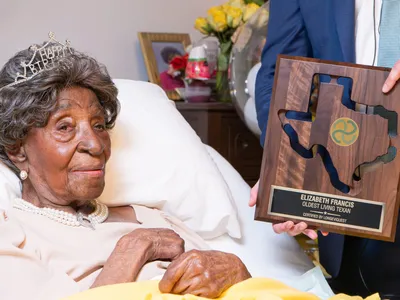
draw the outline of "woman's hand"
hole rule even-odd
[[[273,228],[274,232],[279,234],[284,233],[286,233],[292,236],[295,236],[303,233],[312,239],[316,239],[318,236],[315,230],[309,229],[307,229],[308,225],[304,222],[301,222],[297,224],[291,221],[288,221],[283,223],[273,224]],[[250,208],[256,204],[259,187],[259,181],[258,181],[251,190],[249,204]],[[326,232],[322,232],[323,235],[328,235],[328,233]]]
[[[126,240],[132,247],[136,247],[139,245],[147,249],[145,258],[147,262],[157,260],[173,260],[184,252],[184,240],[176,233],[173,230],[160,228],[161,229],[155,228],[157,229],[137,229],[122,238]]]
[[[133,282],[142,268],[147,262],[155,260],[172,260],[176,258],[184,252],[184,241],[174,231],[167,229],[137,229],[122,237],[118,242],[99,275],[95,281],[91,288],[107,285],[120,283]]]
[[[203,297],[211,298],[215,298],[221,295],[228,288],[237,283],[245,280],[251,277],[247,269],[238,257],[234,255],[217,251],[201,251],[193,250],[183,254],[171,263],[159,284],[160,291],[164,293],[183,294],[190,294]]]

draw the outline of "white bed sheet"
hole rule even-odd
[[[250,195],[250,188],[235,169],[216,151],[206,144],[207,150],[217,165],[232,192],[237,207],[242,228],[242,239],[236,240],[226,235],[207,241],[212,248],[216,250],[231,252],[239,256],[246,265],[253,277],[267,277],[277,279],[291,286],[304,291],[312,292],[323,299],[330,297],[333,293],[326,281],[320,269],[315,267],[294,238],[284,234],[279,235],[273,232],[271,223],[254,221],[254,208],[248,207],[248,202]]]

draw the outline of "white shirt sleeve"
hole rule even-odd
[[[370,65],[376,65],[377,63],[379,44],[379,29],[382,0],[355,0],[355,39],[356,61],[357,64]],[[375,29],[375,35],[373,34]]]
[[[25,234],[22,228],[17,221],[8,218],[5,211],[0,209],[0,299],[5,300],[25,299],[36,300],[51,300],[60,299],[80,292],[79,285],[65,273],[52,270],[41,261],[37,255],[24,250]]]

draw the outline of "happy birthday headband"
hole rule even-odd
[[[53,68],[55,64],[59,59],[64,57],[68,54],[72,54],[72,50],[70,47],[70,41],[67,39],[64,45],[55,39],[55,35],[53,32],[49,32],[49,41],[40,47],[36,45],[30,46],[32,47],[28,48],[34,52],[31,59],[27,62],[22,62],[21,67],[23,68],[23,72],[17,72],[15,78],[13,82],[5,86],[0,88],[0,91],[6,87],[10,87],[29,80],[44,71]],[[38,59],[34,59],[39,55]]]

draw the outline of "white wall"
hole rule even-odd
[[[62,1],[54,0],[0,0],[0,67],[16,52],[26,48],[32,44],[46,41],[49,30],[55,32],[57,39],[63,42],[67,37],[71,42],[72,46],[80,51],[89,53],[107,66],[112,77],[144,80],[148,79],[139,43],[137,37],[137,32],[142,31],[190,33],[193,42],[202,37],[193,27],[196,17],[204,15],[209,7],[225,2],[224,0],[66,0]]]

